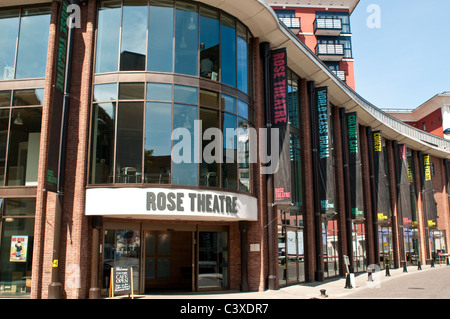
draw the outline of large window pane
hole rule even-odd
[[[147,86],[147,95],[146,99],[148,100],[161,101],[172,101],[172,86],[171,84],[161,83],[148,83]]]
[[[198,282],[199,288],[228,287],[228,262],[229,258],[228,249],[228,232],[199,232],[199,269]]]
[[[0,91],[0,107],[7,107],[11,105],[11,91],[9,90],[5,91]]]
[[[238,23],[237,28],[237,67],[238,87],[242,92],[248,93],[248,48],[247,31],[245,27],[240,23]]]
[[[190,75],[198,75],[198,51],[199,47],[198,30],[198,10],[197,5],[186,3],[179,1],[176,5],[176,18],[175,41],[176,45],[175,56],[175,73],[178,73]]]
[[[90,182],[94,184],[113,183],[114,148],[115,118],[115,103],[105,103],[101,104],[93,104],[93,114],[91,150],[92,154],[90,175]]]
[[[16,47],[16,43],[18,34],[19,22],[19,10],[8,10],[4,11],[0,11],[0,28],[2,36],[0,38],[0,80],[8,80],[14,78],[14,67]]]
[[[1,242],[0,261],[2,268],[0,274],[0,296],[4,297],[9,296],[27,296],[31,291],[31,277],[33,250],[34,228],[34,218],[8,218],[3,219],[1,234]],[[14,203],[20,205],[21,201]]]
[[[37,178],[39,159],[39,152],[42,112],[42,108],[26,108],[14,109],[12,113],[10,133],[10,141],[8,154],[7,181],[7,186],[28,185],[37,186]]]
[[[196,149],[194,141],[195,137],[194,121],[198,118],[197,114],[198,110],[197,106],[175,104],[174,106],[173,127],[174,131],[179,128],[183,128],[188,131],[181,132],[181,137],[178,139],[174,137],[173,144],[174,142],[172,162],[173,160],[173,176],[172,180],[173,184],[186,185],[197,185],[197,163],[195,163],[195,154],[197,154],[198,149]]]
[[[41,105],[43,104],[43,100],[44,90],[42,89],[27,89],[23,90],[15,90],[13,96],[13,106],[22,106]]]
[[[220,144],[221,140],[213,140],[217,137],[212,137],[210,140],[203,138],[202,143],[203,161],[200,165],[200,178],[199,182],[200,186],[219,187],[219,164],[221,159],[216,157],[220,155],[219,153],[221,145]],[[202,125],[202,136],[204,136],[205,131],[210,128],[219,128],[219,111],[202,108],[200,110],[200,118]],[[206,146],[207,148],[206,153],[205,150]],[[214,145],[214,147],[210,146]]]
[[[121,18],[121,1],[113,0],[115,1],[104,1],[99,4],[97,40],[95,73],[108,72],[113,72],[118,70],[118,64],[119,42]]]
[[[198,102],[198,89],[194,87],[185,86],[179,85],[175,85],[174,88],[174,102],[177,103],[197,104]]]
[[[220,52],[219,47],[219,37],[220,32],[219,27],[219,15],[217,10],[212,10],[207,8],[201,7],[200,12],[200,76],[206,78],[217,81],[218,79],[220,61],[219,56]]]
[[[118,105],[117,143],[116,156],[116,183],[140,183],[142,174],[143,132],[143,120],[144,110],[143,103],[139,102],[123,102]]]
[[[6,160],[6,155],[7,143],[9,124],[9,118],[10,110],[8,109],[1,109],[0,112],[0,186],[4,186],[4,180]]]
[[[146,108],[145,151],[145,156],[144,160],[145,170],[145,183],[151,183],[166,184],[171,182],[171,132],[172,110],[172,104],[170,103],[148,102]]]
[[[237,124],[237,120],[236,115],[226,113],[222,113],[222,118],[223,146],[223,158],[224,158],[222,166],[222,187],[227,189],[238,190],[237,183],[238,182],[237,175],[237,138],[236,134]]]
[[[145,83],[141,82],[142,83],[120,83],[119,86],[119,99],[128,100],[144,99],[145,93]]]
[[[94,101],[99,102],[116,100],[117,98],[117,83],[108,83],[104,84],[94,85]]]
[[[124,3],[122,15],[122,39],[121,46],[120,71],[137,70],[145,70],[146,41],[147,21],[147,1],[141,0],[125,0]]]
[[[149,15],[148,42],[148,65],[147,69],[151,71],[168,72],[172,72],[173,58],[173,45],[174,23],[174,18],[173,1],[161,0],[150,0]]]
[[[36,9],[31,9],[23,10],[20,26],[20,31],[16,69],[16,78],[31,78],[44,77],[46,69],[47,52],[50,21],[50,13],[47,8],[43,9],[38,8]]]
[[[235,19],[224,14],[221,18],[221,78],[223,83],[236,87],[236,32]]]

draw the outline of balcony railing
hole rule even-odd
[[[339,61],[343,59],[344,57],[344,46],[341,44],[317,44],[316,49],[316,55],[323,61]]]
[[[332,70],[332,74],[333,73],[340,79],[344,82],[346,81],[346,73],[345,71],[337,70]]]
[[[315,20],[314,27],[314,31],[316,35],[330,35],[334,36],[339,35],[342,31],[342,20],[337,18],[318,18]]]
[[[299,17],[279,17],[279,20],[289,28],[292,32],[296,34],[300,31],[301,25],[301,21]]]

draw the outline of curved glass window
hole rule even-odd
[[[250,34],[247,28],[233,17],[215,8],[189,1],[157,0],[104,0],[99,2],[97,32],[95,73],[100,73],[124,71],[144,71],[174,73],[192,76],[197,76],[229,85],[248,94]]]
[[[89,178],[89,184],[95,185],[154,184],[166,184],[223,188],[236,191],[250,192],[251,170],[249,159],[249,134],[251,111],[248,104],[236,97],[196,87],[169,83],[137,82],[109,83],[94,85],[91,132],[91,154]]]

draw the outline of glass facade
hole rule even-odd
[[[144,71],[174,73],[192,76],[197,76],[229,85],[245,93],[249,93],[249,43],[250,35],[246,27],[234,18],[219,10],[192,2],[184,1],[158,0],[108,0],[99,2],[95,72],[100,73],[123,71]]]
[[[168,184],[194,186],[217,187],[237,191],[251,192],[250,181],[251,172],[249,160],[249,133],[251,110],[248,104],[234,96],[201,89],[197,87],[166,83],[140,82],[131,83],[110,83],[94,85],[92,110],[90,184]],[[216,147],[211,149],[211,141],[218,137],[206,134],[210,128],[220,128],[223,133],[223,141],[216,141],[218,145],[223,145],[222,151]]]

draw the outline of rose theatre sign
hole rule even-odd
[[[99,215],[106,216],[161,219],[209,220],[257,220],[257,205],[256,198],[243,194],[232,193],[216,191],[201,191],[182,189],[156,188],[93,188],[86,191],[86,215]]]

